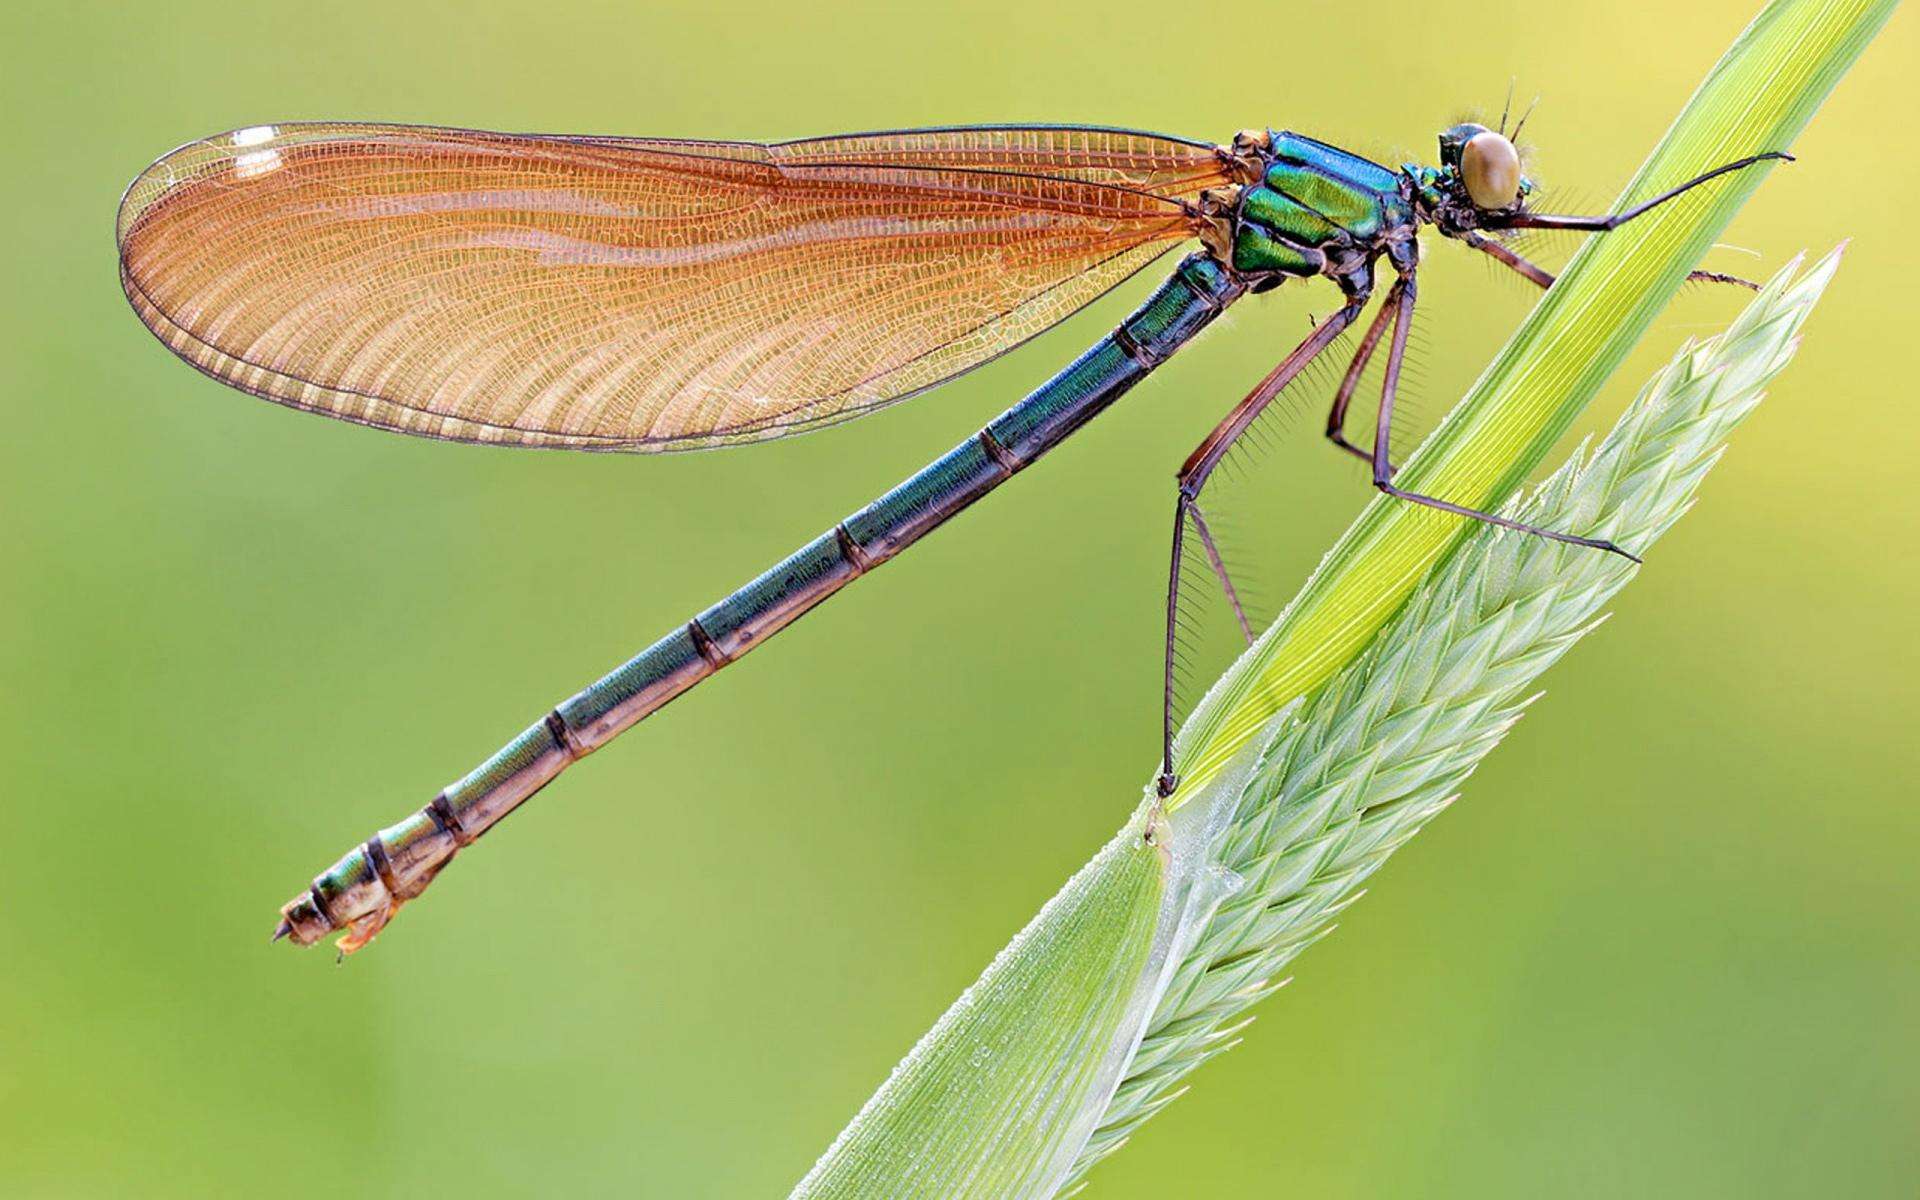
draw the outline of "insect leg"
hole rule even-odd
[[[1377,489],[1390,496],[1498,526],[1564,543],[1605,550],[1639,562],[1639,558],[1610,541],[1553,531],[1422,494],[1400,489],[1391,483],[1392,469],[1389,459],[1390,431],[1399,376],[1416,297],[1413,275],[1409,272],[1401,277],[1399,283],[1404,286],[1388,357],[1376,430],[1373,458],[1373,482]]]
[[[1197,503],[1189,503],[1187,509],[1211,566],[1221,585],[1246,642],[1251,646],[1255,637],[1241,601],[1210,529]]]
[[[1494,239],[1487,238],[1476,231],[1470,231],[1461,239],[1471,248],[1483,252],[1544,289],[1552,285],[1555,276]],[[1759,284],[1733,275],[1694,269],[1688,276],[1689,282],[1709,282],[1733,284],[1755,291],[1759,290]]]
[[[1327,422],[1326,435],[1336,446],[1366,462],[1371,462],[1371,453],[1351,443],[1344,435],[1344,422],[1352,397],[1379,342],[1399,307],[1402,291],[1397,279],[1387,297],[1366,330],[1334,398]]]
[[[1197,500],[1206,482],[1234,443],[1287,385],[1357,319],[1368,297],[1356,294],[1336,314],[1323,321],[1260,382],[1193,451],[1178,473],[1168,590],[1163,682],[1163,761],[1156,788],[1161,797],[1171,796],[1179,781],[1173,772],[1175,640],[1185,532],[1188,516],[1197,512]]]

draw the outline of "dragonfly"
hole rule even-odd
[[[839,423],[907,399],[976,368],[1054,326],[1181,244],[1189,250],[1142,304],[1071,364],[929,465],[556,707],[412,815],[356,846],[284,905],[273,937],[308,946],[339,930],[342,954],[365,946],[465,848],[562,772],[966,509],[1101,414],[1242,298],[1293,281],[1328,280],[1340,299],[1186,458],[1176,477],[1157,794],[1174,794],[1174,631],[1187,537],[1196,537],[1249,638],[1251,633],[1201,503],[1213,471],[1278,395],[1364,315],[1382,262],[1391,278],[1330,403],[1326,438],[1365,463],[1374,487],[1400,500],[1539,536],[1624,555],[1613,543],[1542,528],[1397,486],[1389,448],[1400,369],[1416,307],[1421,230],[1431,229],[1547,287],[1554,277],[1505,243],[1511,230],[1608,231],[1715,179],[1788,154],[1771,152],[1731,161],[1611,215],[1541,212],[1503,114],[1499,128],[1461,122],[1439,134],[1438,163],[1388,166],[1301,133],[1254,128],[1222,144],[1099,125],[994,125],[900,130],[770,143],[523,134],[393,124],[305,123],[250,127],[191,142],[157,158],[127,189],[116,225],[122,286],[140,320],[172,352],[212,379],[284,406],[391,431],[456,442],[606,452],[663,452],[761,442]],[[1372,441],[1348,439],[1346,418],[1364,372],[1384,341],[1386,356]]]

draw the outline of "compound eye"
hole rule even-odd
[[[1468,140],[1462,151],[1461,172],[1468,195],[1476,206],[1483,209],[1501,209],[1512,205],[1518,197],[1521,179],[1519,155],[1512,143],[1500,133],[1484,131]]]

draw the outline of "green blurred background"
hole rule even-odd
[[[217,387],[170,358],[128,313],[115,279],[111,227],[118,191],[148,159],[188,137],[261,121],[341,116],[591,132],[774,138],[881,126],[1030,119],[1123,123],[1218,139],[1247,124],[1295,127],[1399,163],[1462,114],[1540,91],[1535,174],[1604,205],[1752,11],[1755,0],[1670,5],[1495,3],[814,5],[624,4],[18,5],[3,19],[7,234],[0,368],[0,1195],[783,1195],[913,1040],[1129,810],[1152,769],[1169,474],[1208,427],[1329,302],[1323,286],[1254,299],[1046,465],[562,781],[348,965],[266,944],[276,905],[351,843],[421,803],[544,709],[977,427],[1101,333],[1149,281],[930,398],[839,430],[739,452],[644,459],[491,451],[399,438],[286,412]],[[1247,1038],[1094,1180],[1095,1195],[1911,1195],[1920,1171],[1920,944],[1912,621],[1920,590],[1912,388],[1920,23],[1899,15],[1733,228],[1711,266],[1764,275],[1797,250],[1855,241],[1801,355],[1683,524],[1454,810],[1396,862]],[[1425,424],[1462,392],[1532,299],[1459,249],[1436,244],[1423,278]],[[1287,483],[1265,579],[1282,599],[1368,495],[1361,478],[1305,422],[1262,465]],[[1742,297],[1695,287],[1674,304],[1589,417],[1596,427],[1682,338],[1723,324]]]

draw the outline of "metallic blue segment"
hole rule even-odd
[[[1204,328],[1238,290],[1221,268],[1209,258],[1189,259],[1169,284],[1158,289],[1121,327],[1154,360],[1163,361]]]
[[[986,493],[1009,473],[991,458],[977,436],[959,445],[841,523],[857,546],[877,560],[892,556],[958,505]]]
[[[1034,460],[1110,405],[1149,372],[1110,335],[1021,402],[988,424],[987,431],[1022,460]],[[1244,289],[1204,255],[1192,255],[1121,326],[1155,360],[1165,358],[1207,324]]]
[[[350,891],[378,881],[363,844],[348,853],[314,881],[314,887],[329,904]]]
[[[699,614],[697,619],[710,638],[727,654],[746,649],[763,631],[769,616],[781,624],[830,594],[833,588],[820,585],[854,573],[833,533],[819,537],[723,600]]]
[[[1125,323],[1126,334],[1144,353],[1137,359],[1111,334],[1045,384],[990,423],[986,432],[1000,444],[992,448],[973,436],[842,523],[850,548],[832,530],[698,617],[699,626],[728,657],[744,651],[847,583],[865,566],[887,559],[1008,478],[1012,469],[1033,460],[1105,408],[1148,373],[1148,365],[1172,354],[1244,291],[1244,285],[1205,254],[1190,255]],[[681,626],[603,679],[559,705],[557,711],[576,744],[567,751],[591,750],[713,671],[687,627]],[[515,800],[504,793],[535,787],[559,767],[553,735],[543,723],[534,726],[446,793],[457,815],[476,805],[483,820],[497,819]]]
[[[1215,259],[1205,254],[1191,254],[1178,264],[1175,273],[1199,295],[1222,307],[1238,296],[1243,289]]]
[[[989,423],[986,429],[1020,459],[1031,460],[1046,452],[1104,409],[1148,373],[1148,368],[1134,359],[1109,334],[1028,398]]]
[[[1290,132],[1280,132],[1273,135],[1272,154],[1281,161],[1310,167],[1346,180],[1357,186],[1376,192],[1396,192],[1402,179],[1396,172],[1380,164],[1306,136]]]
[[[568,700],[443,794],[444,800],[378,834],[398,895],[414,896],[462,845],[481,835],[576,759],[642,719],[852,580],[953,516],[1110,405],[1247,289],[1228,269],[1203,254],[1188,257],[1127,321],[1072,364],[977,434],[774,568]],[[338,927],[383,910],[393,899],[362,845],[348,854],[283,911],[297,941],[316,941],[323,925]]]
[[[376,837],[385,847],[390,858],[397,861],[407,857],[415,843],[431,839],[439,835],[439,829],[432,820],[423,813],[416,812],[403,820],[380,831]]]
[[[613,710],[662,680],[703,665],[703,659],[684,624],[592,685],[560,704],[557,709],[570,730],[580,730],[592,726]]]
[[[529,727],[489,759],[457,783],[446,789],[445,796],[457,817],[476,802],[488,798],[505,783],[554,750],[556,744],[544,720]]]
[[[1163,291],[1171,291],[1175,279],[1192,291],[1209,315],[1200,318],[1199,324],[1193,326],[1187,336],[1191,336],[1244,292],[1246,285],[1230,274],[1223,265],[1207,254],[1193,254],[1184,259],[1175,270],[1173,278],[1142,307],[1141,313],[1145,313]],[[1178,312],[1169,312],[1166,328],[1171,330],[1189,320],[1192,314],[1183,303]]]

